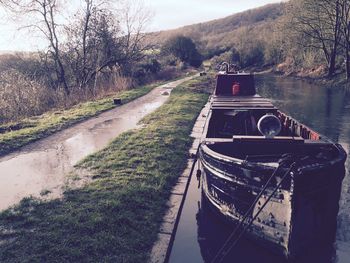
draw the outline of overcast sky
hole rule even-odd
[[[281,2],[283,0],[144,0],[146,5],[150,8],[153,13],[153,17],[148,29],[150,31],[155,31],[174,28],[195,23],[203,22],[227,16],[238,12],[265,5],[264,4]],[[17,31],[15,25],[11,22],[4,18],[2,10],[0,10],[0,50],[35,50],[44,47],[43,40],[24,33],[23,31]]]

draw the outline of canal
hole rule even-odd
[[[349,154],[350,148],[350,90],[340,87],[323,87],[300,80],[266,75],[260,75],[256,77],[257,92],[264,97],[270,98],[276,106],[293,117],[336,142],[340,143]],[[196,177],[192,176],[187,195],[181,215],[169,260],[172,263],[192,262],[210,262],[224,243],[232,230],[206,208],[205,203],[201,198],[201,194]],[[297,262],[340,263],[350,262],[350,180],[349,175],[350,163],[347,159],[346,166],[346,175],[343,182],[338,219],[338,225],[335,243],[328,249],[310,250],[308,255]],[[284,259],[277,256],[248,240],[242,239],[234,249],[229,253],[224,262],[273,263],[284,262]]]

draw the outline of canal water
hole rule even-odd
[[[323,87],[300,80],[267,75],[260,75],[256,77],[257,92],[264,97],[270,98],[276,106],[293,117],[336,142],[340,143],[349,154],[350,150],[350,91],[342,87]],[[201,197],[201,192],[196,177],[192,176],[187,195],[181,215],[169,260],[170,263],[197,262],[210,262],[224,243],[232,230],[229,226],[225,225],[222,221],[209,211]],[[335,243],[327,249],[322,248],[311,250],[297,262],[304,263],[346,263],[350,262],[350,179],[349,175],[350,163],[349,158],[346,163],[346,174],[343,182],[338,219],[338,224]],[[271,263],[285,262],[284,259],[271,253],[265,249],[246,239],[242,239],[238,244],[227,256],[224,262]]]

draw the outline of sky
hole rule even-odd
[[[215,19],[231,15],[238,12],[265,5],[264,4],[281,2],[283,0],[144,0],[146,7],[147,5],[152,13],[152,19],[147,28],[148,31],[154,31],[177,28],[182,26],[196,23],[209,21]],[[4,10],[0,10],[0,50],[11,51],[17,50],[26,51],[33,51],[45,47],[45,42],[40,38],[31,33],[30,35],[26,31],[17,29],[18,25],[6,17]]]
[[[214,19],[221,18],[246,10],[272,3],[278,3],[283,1],[281,0],[148,0],[147,3],[155,14],[153,20],[150,25],[151,30],[153,31],[176,28],[186,25],[209,21]]]

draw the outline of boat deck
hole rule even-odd
[[[241,110],[248,109],[277,109],[271,102],[270,100],[262,97],[258,95],[257,95],[252,96],[213,96],[211,100],[211,109],[243,109]]]

